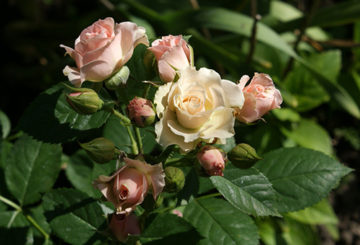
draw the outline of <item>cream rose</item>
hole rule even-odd
[[[131,57],[134,49],[138,44],[142,43],[148,46],[149,43],[143,27],[138,27],[135,23],[129,22],[123,22],[117,25],[112,18],[109,17],[105,19],[97,21],[82,31],[80,35],[76,40],[74,49],[63,45],[59,45],[75,60],[77,67],[72,67],[66,66],[63,71],[71,83],[78,87],[86,80],[94,82],[100,82],[104,80],[120,69]]]
[[[179,71],[179,81],[168,83],[160,87],[156,92],[154,101],[160,121],[156,123],[155,130],[157,137],[157,141],[164,147],[174,144],[179,145],[182,150],[187,151],[193,149],[199,141],[203,140],[208,142],[216,138],[220,139],[222,143],[228,138],[234,135],[234,124],[233,107],[241,108],[244,102],[242,90],[231,81],[221,79],[219,74],[210,69],[202,68],[198,71],[191,66]]]

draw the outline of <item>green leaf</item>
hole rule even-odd
[[[98,233],[100,228],[106,221],[101,208],[96,200],[89,198],[83,193],[73,189],[57,189],[46,194],[43,198],[43,205],[47,219],[49,222],[52,229],[55,234],[66,242],[72,244],[83,244],[87,243],[92,244],[97,240]]]
[[[295,212],[288,213],[286,216],[291,218],[302,223],[307,224],[317,225],[324,224],[331,224],[335,225],[339,222],[338,221],[337,217],[327,199],[323,199],[323,200],[316,204],[303,210],[302,210]]]
[[[15,211],[1,211],[0,214],[0,227],[4,227],[10,229],[8,228],[13,228],[26,227],[30,225],[26,218],[22,213],[23,212]]]
[[[101,126],[106,122],[109,117],[111,113],[109,111],[101,110],[90,115],[83,115],[78,113],[72,109],[66,100],[65,92],[59,96],[55,109],[55,115],[61,124],[68,124],[70,128],[80,130],[87,130],[95,128],[99,128]]]
[[[201,240],[199,244],[215,244],[213,245],[222,244],[232,244],[247,245],[258,244],[259,237],[257,232],[257,228],[252,219],[248,216],[232,206],[224,200],[212,198],[206,199],[193,199],[193,201],[188,204],[184,212],[184,218],[194,226],[205,239]]]
[[[328,7],[319,9],[313,16],[308,26],[315,26],[324,27],[340,25],[351,23],[360,20],[359,11],[360,13],[360,5],[359,1],[355,0],[349,0],[351,1],[346,1],[338,3],[339,4],[334,4]],[[305,17],[301,17],[285,23],[282,23],[275,27],[276,31],[282,32],[289,31],[299,27],[304,21]]]
[[[69,141],[73,140],[77,137],[83,135],[87,135],[88,137],[90,131],[83,131],[71,129],[68,124],[60,124],[57,118],[55,117],[54,112],[55,107],[58,101],[59,96],[62,94],[63,84],[58,84],[50,88],[45,91],[36,98],[25,111],[23,115],[20,120],[20,130],[21,130],[39,140],[52,143],[60,143]]]
[[[271,215],[280,216],[273,204],[275,197],[276,197],[275,192],[270,183],[264,175],[254,168],[246,169],[246,170],[235,168],[226,168],[226,170],[223,177],[217,176],[213,176],[210,178],[213,184],[224,197],[235,207],[245,213],[257,216],[266,216]]]
[[[302,148],[283,148],[267,153],[254,167],[261,171],[268,179],[271,183],[277,194],[277,198],[274,205],[280,213],[284,213],[299,210],[312,205],[318,202],[322,199],[327,196],[331,189],[337,185],[340,179],[352,170],[344,166],[334,159],[322,153],[308,149]]]
[[[294,129],[288,129],[284,127],[281,128],[281,132],[287,137],[294,141],[300,146],[323,152],[328,155],[332,155],[333,151],[332,146],[331,139],[327,131],[315,122],[307,119],[302,119],[297,125],[292,128]]]
[[[0,167],[5,168],[5,167],[7,163],[7,156],[9,152],[10,152],[13,145],[9,142],[5,140],[0,140]]]
[[[6,183],[11,193],[19,202],[22,206],[24,205],[31,204],[41,199],[41,193],[50,190],[56,179],[60,171],[61,157],[61,152],[62,150],[60,145],[53,144],[49,144],[34,140],[31,136],[24,135],[16,142],[12,149],[12,150],[7,159],[8,163],[5,170]]]
[[[152,238],[153,240],[149,243],[144,244],[185,244],[183,243],[192,244],[196,244],[198,240],[200,240],[200,236],[193,226],[183,219],[173,214],[167,213],[163,213],[158,215],[153,219],[145,224],[145,230],[141,234],[141,238],[145,238],[147,239]]]
[[[9,119],[6,114],[2,111],[0,109],[0,123],[2,138],[4,139],[9,135],[11,128],[11,124]]]
[[[66,175],[68,179],[72,184],[76,188],[92,197],[96,198],[100,198],[102,196],[99,190],[95,189],[92,184],[94,180],[98,178],[100,174],[101,175],[109,175],[116,170],[115,169],[116,161],[111,161],[107,163],[103,164],[97,164],[92,161],[84,150],[80,150],[70,157],[66,170]]]
[[[127,128],[121,124],[121,121],[117,117],[112,115],[106,123],[104,127],[103,134],[104,137],[112,141],[116,146],[118,148],[123,151],[127,153],[132,153],[131,142],[127,130]]]

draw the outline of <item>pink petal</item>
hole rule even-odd
[[[76,87],[80,87],[82,83],[85,80],[82,80],[80,74],[79,69],[72,67],[66,66],[63,70],[63,74],[68,77],[69,81]]]

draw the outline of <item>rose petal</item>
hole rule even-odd
[[[240,108],[243,106],[244,102],[244,96],[241,88],[234,83],[230,81],[226,80],[221,80],[222,84],[222,87],[224,91],[226,100],[226,107],[236,107]]]
[[[165,108],[168,104],[168,94],[172,85],[172,83],[168,83],[164,85],[159,87],[156,92],[154,98],[154,103],[156,106],[156,112],[159,118],[160,118],[164,115],[163,114]]]
[[[227,138],[231,137],[235,134],[234,129],[235,118],[234,118],[233,114],[233,110],[234,109],[222,107],[224,108],[219,107],[221,108],[216,109],[211,115],[209,120],[201,127],[200,132],[201,132],[200,137],[205,139],[214,138]]]
[[[84,80],[81,79],[80,73],[78,69],[73,67],[66,66],[63,70],[63,74],[68,77],[69,81],[76,87],[80,87],[82,83]]]
[[[99,60],[88,63],[80,69],[80,74],[82,79],[94,82],[100,82],[111,75],[113,71],[112,67],[105,61]]]

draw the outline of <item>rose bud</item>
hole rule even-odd
[[[185,68],[191,65],[191,49],[187,42],[183,39],[181,35],[175,36],[170,35],[168,36],[164,36],[160,39],[155,40],[148,49],[153,52],[158,63],[158,69],[161,80],[165,82],[170,82],[174,80],[176,74],[176,70],[180,70]]]
[[[91,89],[81,89],[84,91],[74,92],[67,95],[66,99],[69,104],[74,110],[80,114],[92,114],[96,112],[101,109],[104,103],[95,91]]]
[[[63,71],[64,75],[68,76],[69,80],[74,86],[79,87],[85,80],[95,82],[99,82],[103,81],[119,70],[131,57],[136,46],[141,43],[148,46],[148,39],[145,33],[145,29],[131,22],[123,22],[118,24],[114,22],[113,18],[108,17],[108,18],[102,20],[100,19],[82,31],[80,35],[75,42],[74,49],[63,45],[59,45],[75,60],[76,67],[72,67],[66,66]]]
[[[227,155],[228,159],[232,162],[231,163],[240,168],[245,168],[243,169],[249,168],[254,165],[257,161],[261,159],[257,154],[255,149],[249,145],[244,143],[241,143],[234,147]]]
[[[236,108],[235,111],[236,118],[240,121],[246,123],[250,123],[255,121],[259,119],[266,113],[271,110],[276,108],[280,108],[280,104],[282,103],[282,97],[279,90],[275,88],[274,84],[272,80],[269,75],[262,73],[256,73],[248,86],[245,86],[249,79],[249,76],[243,76],[240,80],[239,86],[243,91],[244,96],[245,100],[244,104],[242,108]]]
[[[223,171],[225,167],[226,160],[226,156],[224,152],[223,153],[220,149],[210,146],[205,146],[197,153],[197,158],[200,164],[204,169],[208,175],[213,176],[223,176]]]
[[[165,168],[165,191],[168,192],[179,192],[184,187],[185,181],[185,177],[183,172],[181,169],[174,167],[170,166]]]
[[[127,109],[128,115],[130,119],[135,125],[139,127],[143,127],[151,125],[155,120],[155,113],[151,101],[143,98],[137,97],[136,97],[130,101],[127,107]]]
[[[165,175],[161,163],[155,165],[151,165],[141,161],[127,158],[123,158],[126,164],[111,176],[100,176],[94,183],[95,188],[99,189],[108,201],[112,202],[117,210],[117,214],[129,214],[138,205],[142,203],[147,192],[151,190],[154,200],[156,200],[157,196],[161,193],[165,185]]]
[[[120,85],[124,85],[126,84],[130,74],[130,71],[128,67],[127,66],[123,66],[119,71],[109,78],[110,79],[105,80],[105,85],[108,89],[112,90],[116,90]]]
[[[105,163],[115,159],[116,156],[115,151],[116,150],[115,146],[113,142],[105,138],[101,137],[102,138],[97,138],[89,142],[81,144],[80,145],[88,154],[91,158],[93,160],[98,163]]]
[[[129,234],[132,235],[138,235],[141,233],[139,223],[136,215],[132,214],[128,215],[120,214],[112,214],[111,220],[109,226],[109,227],[113,234],[119,241],[124,242],[127,238]]]

